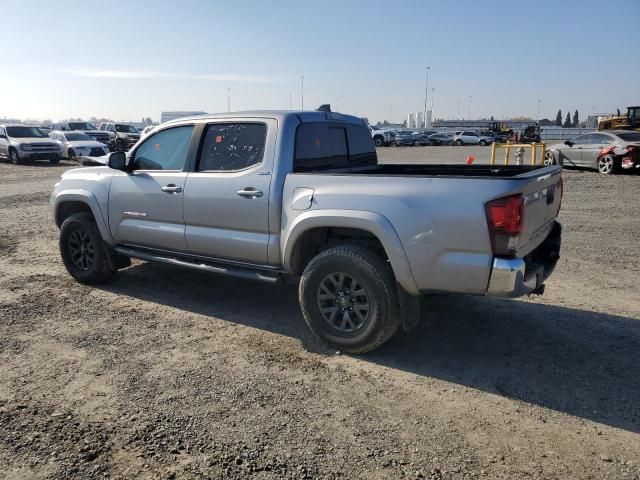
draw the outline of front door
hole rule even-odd
[[[185,164],[191,144],[194,125],[184,125],[161,130],[151,135],[130,154],[129,163],[133,165],[133,169],[130,173],[118,172],[114,175],[109,192],[109,224],[112,236],[117,243],[173,251],[187,251],[183,210],[183,200],[186,177]]]
[[[190,173],[186,181],[184,199],[184,211],[187,244],[192,254],[213,258],[263,265],[267,263],[267,254],[269,242],[269,196],[275,148],[276,120],[255,119],[243,119],[236,121],[228,120],[207,124],[194,172]]]
[[[589,134],[576,137],[572,142],[571,146],[568,145],[564,148],[562,148],[561,152],[563,159],[563,164],[571,166],[578,166],[582,165],[582,149],[588,144],[589,138]]]

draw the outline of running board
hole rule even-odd
[[[123,247],[115,247],[115,251],[119,254],[129,257],[152,262],[163,263],[207,272],[222,275],[265,283],[274,284],[282,280],[282,275],[276,272],[262,272],[246,268],[209,263],[197,259],[189,260],[176,258],[141,250]]]

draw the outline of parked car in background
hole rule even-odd
[[[127,153],[110,152],[107,166],[67,170],[54,188],[50,203],[55,223],[60,228],[59,249],[66,269],[79,282],[92,284],[106,281],[133,258],[273,284],[288,277],[299,278],[299,299],[304,320],[317,336],[339,349],[353,354],[371,351],[383,344],[402,326],[408,330],[420,320],[419,295],[432,292],[442,292],[512,297],[541,292],[559,257],[562,227],[556,220],[561,205],[562,183],[560,166],[416,165],[378,164],[376,150],[366,124],[360,118],[331,112],[249,112],[189,117],[162,124]]]
[[[395,139],[395,131],[390,129],[385,129],[375,126],[369,125],[369,129],[375,145],[377,147],[388,146],[394,143]]]
[[[606,132],[591,133],[579,136],[572,140],[568,140],[563,143],[549,146],[545,152],[544,165],[558,165],[585,167],[597,170],[603,174],[611,174],[621,169],[635,169],[640,168],[640,132],[627,130],[611,130]]]
[[[99,125],[99,130],[111,132],[115,137],[115,151],[128,151],[140,138],[140,133],[137,128],[131,125],[123,123],[116,123],[104,122]]]
[[[156,126],[157,125],[149,125],[144,128],[141,133],[140,136],[142,138],[149,134]]]
[[[112,151],[115,147],[115,134],[108,132],[98,130],[92,123],[80,121],[77,122],[71,121],[69,122],[57,122],[52,125],[52,131],[80,131],[85,133],[94,139],[108,146]]]
[[[425,135],[419,132],[415,132],[407,130],[399,130],[395,132],[395,138],[394,142],[396,146],[407,146],[414,145],[412,146],[426,145],[430,144],[428,136]]]
[[[436,146],[445,145],[449,145],[447,146],[453,145],[453,135],[446,133],[435,133],[431,135],[430,134],[429,138],[432,145],[438,145]]]
[[[454,133],[453,139],[454,144],[459,146],[464,145],[479,145],[484,146],[493,143],[494,139],[493,137],[486,136],[473,131],[459,131]]]
[[[108,154],[110,151],[108,146],[95,140],[88,135],[82,132],[73,131],[69,132],[57,131],[49,133],[49,137],[60,145],[61,149],[61,156],[75,161],[77,156],[84,156],[99,157]]]
[[[0,125],[0,156],[6,157],[10,159],[12,163],[17,164],[26,163],[35,160],[49,160],[50,163],[58,163],[60,158],[60,146],[49,138],[47,134],[37,127],[17,124],[8,124],[4,125]]]

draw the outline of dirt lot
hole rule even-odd
[[[62,267],[57,250],[57,231],[50,218],[47,201],[54,182],[71,164],[18,166],[0,163],[0,478],[366,478],[640,479],[640,175],[624,175],[607,178],[591,172],[565,171],[565,197],[561,218],[565,226],[563,256],[544,296],[513,301],[443,295],[425,299],[422,325],[411,335],[399,336],[373,354],[361,357],[342,356],[320,344],[304,327],[297,303],[296,286],[265,286],[136,262],[107,285],[92,289],[74,282]],[[387,149],[382,154],[386,160],[427,150]]]

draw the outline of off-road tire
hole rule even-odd
[[[396,283],[391,268],[385,260],[371,250],[355,245],[348,244],[323,250],[311,260],[303,272],[299,287],[299,300],[305,321],[314,334],[327,343],[346,353],[360,354],[372,351],[387,341],[397,330],[401,322],[401,316]],[[322,284],[331,273],[343,273],[356,279],[366,293],[369,309],[367,319],[358,331],[347,333],[340,332],[326,320],[320,310],[319,292]]]
[[[97,226],[91,214],[87,213],[77,213],[70,216],[65,220],[60,228],[59,246],[62,259],[65,266],[70,275],[79,282],[87,284],[95,284],[104,282],[112,276],[115,272],[109,264],[104,248],[101,236]],[[74,260],[72,250],[77,243],[78,235],[86,239],[86,247],[90,245],[92,249],[93,259],[85,268],[78,267],[78,262]]]

